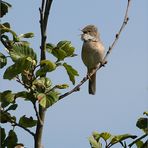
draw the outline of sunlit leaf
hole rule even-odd
[[[21,34],[20,37],[23,38],[30,38],[34,37],[34,33],[30,32],[29,33]]]
[[[37,124],[37,120],[34,120],[33,117],[31,117],[29,118],[24,115],[24,116],[21,117],[19,121],[19,124],[27,128],[30,128],[36,125]]]
[[[63,66],[64,66],[66,70],[70,80],[73,84],[74,86],[75,82],[75,76],[79,76],[78,72],[70,65],[69,65],[66,63],[64,63]]]
[[[104,132],[99,135],[105,140],[105,141],[109,139],[112,135],[111,134],[107,132]]]
[[[48,72],[50,72],[56,69],[56,64],[53,62],[49,60],[42,60],[40,63],[41,67],[36,73],[37,78],[38,76],[42,76],[46,74]]]
[[[16,62],[14,62],[16,63],[7,68],[5,72],[4,71],[4,75],[3,78],[6,79],[10,80],[14,78],[19,74],[24,72],[25,69],[26,71],[29,70],[29,69],[32,64],[32,60],[31,62],[28,58],[24,59],[26,58],[22,58],[20,59]]]
[[[96,141],[92,135],[90,138],[89,136],[89,142],[91,146],[91,148],[102,148],[102,144],[101,143]]]
[[[48,44],[47,49],[52,55],[56,57],[58,61],[62,61],[63,60],[67,57],[73,57],[75,48],[73,47],[70,41],[61,41],[56,45],[58,46],[51,45],[53,44]]]
[[[0,69],[4,67],[7,63],[7,59],[5,55],[1,53],[0,54]]]
[[[41,92],[41,93],[45,91],[45,90],[50,88],[52,84],[50,79],[45,77],[42,77],[33,81],[32,90],[39,92]]]
[[[101,137],[99,133],[96,131],[95,130],[92,134],[95,140],[98,142]]]
[[[10,55],[13,61],[15,62],[19,60],[20,59],[29,57],[33,60],[37,61],[37,57],[35,52],[34,52],[32,48],[29,47],[24,45],[21,45],[17,44],[19,45],[14,45],[12,50],[10,51]]]
[[[56,85],[56,88],[61,89],[65,89],[69,87],[69,85],[67,84],[63,84],[59,85]]]
[[[48,107],[49,105],[49,103],[46,97],[46,94],[42,93],[39,93],[37,96],[37,98],[39,102],[40,105],[44,108]]]

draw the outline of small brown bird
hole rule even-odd
[[[102,42],[101,43],[100,35],[97,29],[94,25],[88,25],[83,29],[82,30],[83,34],[81,36],[82,41],[83,39],[82,54],[81,54],[83,62],[87,68],[88,74],[92,73],[96,68],[100,62],[102,62],[104,55],[104,53],[105,49]],[[96,73],[90,77],[89,80],[89,94],[90,94],[94,95],[96,91]]]

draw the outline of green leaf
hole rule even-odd
[[[101,143],[96,141],[92,135],[91,137],[88,138],[90,139],[88,139],[91,146],[91,148],[102,148],[102,144]]]
[[[58,101],[59,99],[59,93],[55,91],[51,91],[47,94],[47,98],[49,102],[49,106],[48,107],[52,105]]]
[[[67,84],[62,84],[54,86],[59,89],[65,89],[69,87],[69,85]]]
[[[4,67],[7,63],[7,59],[5,55],[1,53],[0,54],[0,69]]]
[[[13,61],[15,62],[19,60],[19,59],[23,59],[29,57],[33,60],[37,61],[37,57],[35,52],[34,52],[32,48],[29,47],[22,44],[16,44],[18,45],[14,45],[12,50],[10,51],[10,55]]]
[[[15,95],[11,92],[13,91],[7,90],[3,92],[2,92],[0,96],[0,101],[1,103],[2,101],[1,106],[4,108],[14,101],[15,97]]]
[[[24,116],[21,117],[19,121],[19,124],[27,128],[30,128],[36,125],[37,124],[37,120],[34,120],[33,117],[31,117],[29,118],[24,115]]]
[[[109,139],[112,135],[111,134],[107,132],[104,132],[100,134],[100,137],[104,139],[105,141]]]
[[[49,60],[42,60],[40,63],[41,67],[36,73],[37,78],[38,76],[42,76],[46,74],[48,72],[54,71],[56,68],[56,64],[53,62]]]
[[[14,110],[16,109],[18,105],[16,104],[12,104],[12,105],[8,107],[7,111]]]
[[[7,146],[7,148],[14,148],[18,141],[16,133],[12,130],[10,130],[8,136],[5,141],[5,146]]]
[[[48,43],[46,45],[46,49],[50,54],[55,47],[56,47],[54,44]]]
[[[38,98],[39,103],[42,107],[47,108],[49,107],[58,101],[59,97],[59,93],[55,91],[50,91],[48,94],[40,93],[37,95],[37,100]]]
[[[148,111],[146,111],[142,114],[148,116]]]
[[[34,80],[32,86],[32,90],[39,92],[45,92],[46,89],[50,89],[50,88],[52,84],[50,79],[45,77],[41,77],[41,78]]]
[[[6,79],[10,80],[16,77],[18,74],[23,73],[25,72],[23,71],[28,71],[31,67],[32,64],[33,66],[33,61],[30,60],[30,58],[22,58],[20,59],[16,62],[14,62],[16,63],[7,68],[5,72],[4,71],[4,75],[3,78]]]
[[[136,126],[140,129],[141,129],[146,133],[148,133],[148,118],[139,118],[136,124]]]
[[[70,41],[60,41],[57,45],[57,47],[66,52],[66,57],[71,56],[75,53],[74,52],[75,49],[72,45]]]
[[[70,41],[61,41],[56,45],[58,46],[55,46],[51,44],[49,44],[49,48],[48,48],[50,53],[58,59],[58,61],[62,61],[63,60],[67,57],[73,57],[75,48],[73,47]]]
[[[100,135],[97,131],[94,131],[92,134],[94,138],[97,142],[99,141],[101,136]]]
[[[46,94],[42,93],[39,93],[37,96],[37,98],[39,102],[39,103],[43,108],[47,108],[45,107],[49,106],[48,103],[48,101],[46,97]]]
[[[3,146],[4,141],[6,137],[5,129],[0,127],[1,139],[1,143]]]
[[[136,142],[136,144],[137,148],[142,148],[143,144],[144,144],[143,141],[139,140]]]
[[[66,70],[70,80],[73,84],[74,86],[75,82],[75,76],[79,76],[78,72],[70,65],[69,65],[66,63],[64,63],[63,66],[64,66]]]
[[[20,37],[23,38],[30,38],[34,37],[34,33],[30,32],[29,33],[21,34]]]
[[[0,18],[1,18],[8,12],[8,8],[12,7],[11,6],[9,3],[2,1],[0,3],[1,3],[0,6],[1,4],[0,14]]]

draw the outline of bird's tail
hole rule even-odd
[[[95,73],[90,77],[89,81],[89,85],[88,90],[89,88],[88,92],[89,90],[89,94],[95,95],[96,89],[96,73]]]

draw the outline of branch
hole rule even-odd
[[[148,136],[148,134],[147,133],[143,135],[128,145],[130,147],[135,144],[135,143],[139,141],[147,136]]]
[[[125,14],[122,25],[121,26],[118,32],[116,33],[115,38],[108,50],[102,62],[103,63],[99,63],[96,69],[91,73],[83,78],[78,85],[73,88],[73,89],[68,92],[67,92],[59,97],[59,101],[60,100],[69,95],[73,93],[74,92],[76,92],[80,90],[81,84],[82,86],[84,82],[85,83],[89,78],[90,77],[95,73],[101,68],[104,67],[105,64],[107,64],[107,59],[112,50],[119,39],[119,38],[121,34],[128,22],[129,18],[128,16],[129,8],[131,0],[128,0],[127,6],[126,9]]]
[[[14,121],[10,122],[12,123],[12,126],[17,126],[23,129],[33,136],[34,138],[35,136],[36,135],[27,128],[23,126],[18,123],[17,123]]]

